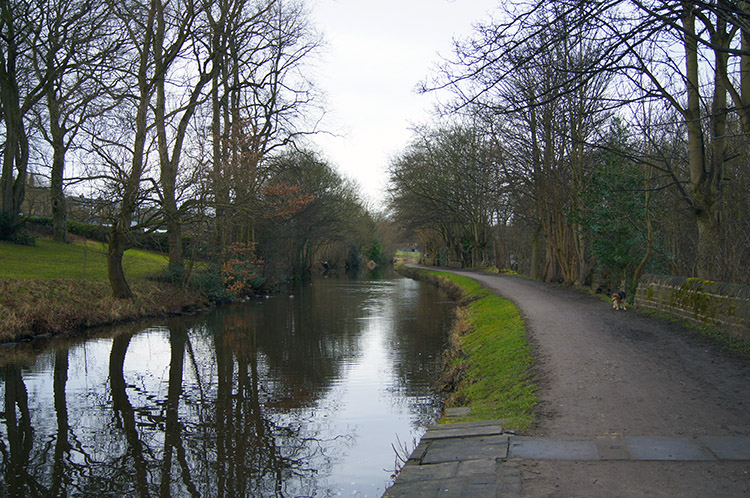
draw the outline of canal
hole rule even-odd
[[[428,425],[440,417],[441,401],[435,387],[453,306],[437,288],[391,274],[385,278],[325,279],[291,289],[289,293],[223,307],[198,315],[123,326],[94,332],[86,339],[61,339],[0,350],[0,392],[3,410],[0,416],[0,496],[78,496],[379,497],[390,483],[398,456],[411,450]]]

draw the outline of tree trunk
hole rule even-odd
[[[722,231],[718,222],[712,219],[711,215],[704,211],[695,215],[698,231],[698,245],[697,249],[699,257],[697,263],[697,273],[700,278],[712,280],[721,280],[721,249]]]
[[[647,228],[647,246],[643,257],[633,273],[633,283],[636,287],[651,255],[653,247],[653,240],[654,236],[653,231],[653,225],[651,220],[650,207],[652,183],[654,168],[646,166],[648,170],[644,184],[644,191],[645,195],[644,204],[644,215]]]
[[[55,99],[54,90],[50,87],[47,91],[47,97],[50,125],[50,135],[52,140],[53,154],[50,188],[50,195],[53,223],[53,237],[55,241],[62,242],[67,242],[67,230],[66,207],[63,186],[65,158],[64,133],[60,124],[59,102]]]
[[[155,15],[153,2],[146,23],[140,56],[138,72],[138,104],[135,119],[135,133],[132,151],[131,169],[123,181],[122,189],[123,193],[120,199],[118,212],[112,221],[109,237],[108,260],[108,274],[114,298],[132,298],[132,291],[127,283],[122,265],[122,260],[127,242],[126,237],[131,229],[131,222],[137,207],[141,178],[143,173],[147,127],[147,118],[153,91],[153,83],[149,78],[149,69],[151,65],[150,49]]]
[[[132,292],[126,279],[123,268],[122,263],[125,247],[124,234],[119,230],[117,226],[113,226],[109,235],[109,243],[107,260],[108,264],[108,275],[114,298],[127,299],[132,297]]]
[[[0,13],[2,17],[2,35],[5,41],[5,47],[0,56],[0,107],[4,124],[5,138],[3,150],[2,171],[0,175],[0,211],[7,214],[11,226],[15,226],[19,220],[20,207],[24,197],[29,153],[28,139],[23,120],[25,109],[21,109],[21,104],[18,81],[20,77],[17,70],[18,42],[14,24],[14,13],[10,2],[1,2]],[[29,106],[37,97],[26,95],[25,100]]]
[[[21,113],[17,101],[18,96],[15,92],[16,101],[8,102],[5,96],[6,92],[4,88],[1,92],[3,94],[2,105],[6,136],[4,145],[2,174],[0,178],[0,210],[8,214],[11,225],[16,225],[19,220],[20,209],[24,198],[27,176],[28,154],[28,143]],[[5,81],[0,80],[1,85],[5,87]]]
[[[541,277],[540,272],[541,255],[540,246],[540,239],[542,232],[541,227],[537,227],[534,232],[531,243],[531,257],[529,275],[532,279],[538,279]]]
[[[695,31],[695,13],[689,5],[683,15],[683,24],[686,34],[684,44],[686,60],[687,94],[687,106],[684,112],[688,136],[688,161],[690,173],[691,196],[693,211],[698,229],[698,241],[697,262],[698,276],[704,278],[715,278],[720,264],[719,258],[722,236],[720,225],[720,182],[722,175],[726,143],[723,136],[713,136],[718,133],[725,134],[726,90],[719,78],[720,69],[716,69],[714,100],[712,110],[712,163],[708,165],[701,119],[698,52],[697,41],[693,35]],[[726,64],[726,55],[721,53],[717,60],[718,65]]]

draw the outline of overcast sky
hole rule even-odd
[[[366,198],[374,207],[378,207],[384,196],[389,160],[403,149],[410,136],[410,126],[430,121],[429,113],[435,101],[435,96],[418,94],[414,91],[419,82],[425,79],[440,60],[451,55],[453,38],[464,38],[472,33],[472,23],[486,20],[497,4],[497,0],[310,0],[313,20],[324,39],[324,45],[315,80],[326,96],[328,113],[323,127],[341,136],[320,135],[314,139],[322,155],[343,174],[359,183]]]

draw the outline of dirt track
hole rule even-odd
[[[479,281],[516,304],[524,317],[536,360],[540,403],[538,421],[531,434],[552,437],[620,435],[627,436],[750,436],[750,362],[730,356],[678,325],[630,311],[615,311],[608,303],[575,290],[519,278],[455,271]],[[524,496],[750,496],[750,462],[697,463],[693,462],[639,462],[596,464],[572,462],[523,462]]]

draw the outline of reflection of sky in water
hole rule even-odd
[[[289,298],[281,296],[184,320],[183,329],[187,330],[178,413],[179,425],[178,448],[182,449],[203,495],[216,495],[214,468],[221,459],[217,444],[226,439],[231,446],[224,458],[238,458],[237,435],[250,425],[250,434],[262,427],[246,421],[253,412],[251,401],[238,385],[238,359],[235,355],[228,417],[233,430],[224,438],[217,427],[218,407],[217,334],[224,333],[237,354],[256,367],[259,377],[254,393],[262,405],[263,426],[272,433],[278,456],[292,458],[296,465],[283,471],[285,477],[279,496],[380,496],[390,481],[397,456],[392,446],[412,446],[439,413],[440,403],[431,386],[438,377],[438,362],[451,310],[434,288],[406,279],[378,281],[323,280]],[[123,414],[114,414],[110,367],[114,338],[99,338],[71,346],[67,351],[68,367],[65,397],[69,425],[67,460],[71,482],[109,476],[112,466],[123,465],[126,476],[131,471],[132,443],[123,432]],[[165,430],[172,347],[172,322],[134,334],[128,343],[123,369],[126,400],[133,408],[138,437],[143,446],[152,491],[158,491],[160,460],[169,445]],[[37,356],[32,367],[21,370],[27,393],[34,439],[28,472],[43,488],[48,486],[53,447],[58,436],[54,392],[55,350],[49,350]],[[173,497],[187,492],[179,483],[179,464],[172,463]],[[0,434],[6,446],[9,436],[5,414],[0,422]],[[250,441],[253,462],[265,461]],[[3,474],[2,491],[8,487],[9,476]],[[270,489],[248,485],[246,489]],[[5,398],[5,382],[0,393]]]

